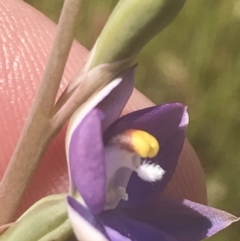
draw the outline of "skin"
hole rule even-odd
[[[2,177],[16,145],[33,100],[44,69],[54,36],[56,25],[39,12],[27,4],[20,0],[0,0],[0,110],[0,159],[0,179]],[[65,127],[51,144],[28,188],[20,206],[18,215],[31,205],[42,197],[54,193],[67,192],[68,188],[68,178],[64,147]],[[170,197],[174,197],[187,198],[202,203],[206,203],[206,189],[204,173],[198,158],[190,143],[186,139],[179,161],[176,171],[171,181],[164,191],[163,195]],[[62,92],[68,83],[84,63],[88,54],[88,50],[75,41],[63,76],[60,92]],[[152,102],[138,91],[134,90],[133,94],[122,114],[146,107],[153,106]]]

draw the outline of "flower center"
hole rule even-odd
[[[158,164],[151,163],[151,158],[153,158],[158,154],[160,147],[158,142],[155,137],[144,131],[140,130],[135,130],[131,129],[117,135],[112,138],[109,142],[105,148],[105,152],[106,170],[107,181],[106,204],[105,209],[114,209],[118,204],[120,200],[128,200],[128,195],[126,192],[126,188],[128,184],[130,178],[133,171],[135,171],[142,180],[149,182],[153,182],[157,181],[161,179],[165,172]]]

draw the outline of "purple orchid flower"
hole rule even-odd
[[[130,68],[121,76],[112,82],[97,94],[75,113],[69,124],[66,140],[66,149],[69,168],[71,196],[67,197],[69,215],[74,231],[78,239],[82,241],[197,241],[211,236],[238,220],[236,217],[223,211],[187,200],[167,200],[163,198],[157,200],[153,198],[162,191],[170,180],[174,172],[184,141],[186,128],[188,124],[188,114],[185,106],[179,103],[167,104],[144,109],[129,114],[117,120],[133,89],[134,70]],[[151,205],[147,204],[151,201]]]

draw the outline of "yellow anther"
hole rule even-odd
[[[129,151],[137,153],[137,154],[143,158],[152,158],[156,156],[159,151],[160,147],[158,142],[156,138],[150,134],[144,131],[140,130],[130,129],[113,137],[110,142],[113,143],[120,145],[120,147]]]
[[[133,150],[142,157],[145,158],[152,158],[156,156],[160,149],[159,144],[155,137],[144,131],[140,130],[131,130],[131,142]]]

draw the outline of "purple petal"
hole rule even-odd
[[[91,212],[91,211],[83,206],[73,198],[69,196],[67,197],[69,218],[74,230],[74,232],[79,240],[83,241],[87,240],[87,241],[91,240],[96,241],[94,240],[103,241],[109,241],[107,235],[103,226]]]
[[[158,200],[150,205],[130,210],[131,216],[138,219],[138,220],[146,222],[166,232],[177,239],[179,241],[198,241],[211,236],[215,234],[228,226],[234,222],[238,221],[239,219],[232,215],[226,212],[207,206],[200,204],[187,200]]]
[[[170,236],[164,232],[154,227],[144,223],[137,221],[131,219],[116,211],[107,211],[102,213],[98,216],[103,223],[105,227],[105,229],[111,241],[176,241],[176,239]]]
[[[166,171],[161,181],[153,183],[149,183],[142,180],[134,173],[132,175],[127,188],[127,192],[129,195],[129,199],[127,202],[123,201],[119,205],[132,206],[144,202],[151,196],[162,191],[169,181],[174,173],[183,144],[185,136],[185,132],[188,122],[188,115],[186,109],[186,107],[178,103],[174,103],[172,104],[167,104],[144,109],[134,112],[122,117],[112,124],[104,134],[104,139],[105,143],[113,136],[129,129],[139,129],[147,132],[154,136],[160,144],[160,149],[159,153],[152,161],[159,164]]]
[[[118,118],[124,106],[128,100],[130,96],[133,89],[133,84],[135,69],[135,67],[131,67],[123,72],[123,73],[94,95],[83,105],[76,111],[70,120],[66,136],[66,157],[69,164],[69,147],[73,132],[78,126],[82,121],[87,114],[98,105],[105,114],[106,118],[102,124],[104,129],[109,125],[116,119]],[[70,191],[73,195],[75,188],[72,182],[71,175],[70,178]]]
[[[104,156],[101,127],[101,122],[100,111],[94,109],[89,113],[77,127],[73,133],[71,139],[69,150],[69,164],[71,177],[83,199],[89,208],[95,213],[99,213],[104,209],[105,203],[106,172],[105,169]]]
[[[131,95],[133,90],[134,84],[135,71],[136,65],[135,65],[125,70],[120,77],[121,78],[123,79],[119,85],[114,89],[111,92],[98,106],[97,108],[99,108],[104,113],[107,118],[103,119],[102,126],[104,132],[116,119],[118,119],[123,109]]]

